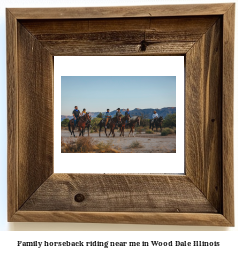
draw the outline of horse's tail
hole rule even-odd
[[[69,132],[71,132],[70,127],[70,122],[69,120],[68,125]]]
[[[99,126],[101,124],[102,120],[100,120],[100,122],[96,125]]]

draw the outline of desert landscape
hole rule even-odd
[[[119,130],[115,130],[115,137],[107,137],[104,132],[104,128],[101,134],[100,138],[98,132],[90,133],[88,134],[87,129],[84,137],[78,137],[79,133],[77,130],[75,133],[75,137],[71,136],[70,132],[66,128],[62,128],[61,133],[61,146],[62,152],[100,152],[123,153],[176,153],[176,133],[173,133],[166,136],[161,136],[161,132],[156,132],[149,134],[142,132],[135,132],[135,137],[132,136],[128,137],[129,129],[125,130],[125,137],[120,137],[120,133]],[[82,150],[86,147],[86,150]]]

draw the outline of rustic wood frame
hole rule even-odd
[[[50,8],[6,9],[7,35],[7,76],[8,116],[8,222],[33,222],[37,221],[123,223],[131,223],[177,225],[197,225],[234,226],[233,154],[233,87],[234,57],[234,30],[235,4],[225,4],[118,7],[88,8]],[[185,157],[186,175],[169,175],[53,174],[53,56],[60,55],[184,55],[186,59],[185,140],[186,159]],[[79,193],[84,195],[84,202],[76,202],[74,196]]]

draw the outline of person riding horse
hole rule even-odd
[[[126,120],[126,126],[129,122],[130,124],[130,117],[131,118],[129,110],[129,108],[127,108],[127,111],[125,113],[125,117],[128,117],[129,119],[129,120]]]
[[[78,109],[78,106],[75,106],[75,108],[72,113],[73,115],[74,121],[74,125],[76,128],[77,123],[79,119],[78,120],[80,112]]]
[[[109,109],[107,109],[107,113],[106,111],[104,122],[105,120],[105,128],[107,128],[107,124],[109,124],[111,119],[111,115],[109,111]]]
[[[84,116],[86,113],[86,109],[84,108],[81,114],[81,116]]]
[[[121,118],[122,114],[120,111],[120,108],[118,108],[116,113],[117,121],[117,125],[116,126],[118,126],[118,124],[122,123],[121,122]]]
[[[152,125],[154,123],[154,119],[159,117],[156,111],[154,111],[154,115],[153,113],[151,123]]]

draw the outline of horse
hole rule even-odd
[[[112,118],[111,119],[109,126],[110,131],[108,137],[110,137],[111,132],[112,134],[112,136],[115,137],[114,129],[115,129],[117,123],[120,124],[121,124],[121,116],[117,116]],[[108,129],[105,129],[105,133],[107,137],[107,135],[106,130]]]
[[[120,129],[120,133],[121,131],[120,136],[122,136],[124,137],[124,131],[126,124],[126,119],[129,123],[130,119],[130,117],[131,116],[127,115],[121,119],[121,123],[122,122],[120,126],[119,125]]]
[[[70,120],[68,124],[68,128],[70,133],[71,133],[72,136],[72,133],[75,138],[75,136],[74,132],[75,128],[74,123],[74,118]]]
[[[88,137],[89,135],[89,131],[91,124],[91,117],[90,115],[86,123],[85,128],[86,129],[87,127],[88,131]]]
[[[105,128],[105,119],[103,119],[99,122],[98,127],[99,125],[99,137],[101,137],[101,130],[103,126],[105,129],[105,133],[107,137],[107,132],[106,134],[107,128]],[[111,117],[110,118],[111,120]]]
[[[134,116],[130,119],[130,123],[128,123],[128,125],[130,128],[129,137],[131,132],[132,132],[134,138],[134,130],[136,123],[139,125],[140,125],[140,117],[138,116]]]
[[[82,136],[84,136],[84,132],[87,122],[90,118],[89,114],[87,112],[86,114],[79,118],[79,120],[77,124],[77,126],[79,131],[79,135],[80,137],[82,133]],[[89,131],[88,134],[89,136]]]
[[[153,123],[152,124],[150,120],[150,128],[152,128],[152,132],[154,127],[155,127],[157,132],[158,130],[159,126],[162,133],[162,128],[163,118],[161,115],[158,119],[158,117],[155,118]]]

